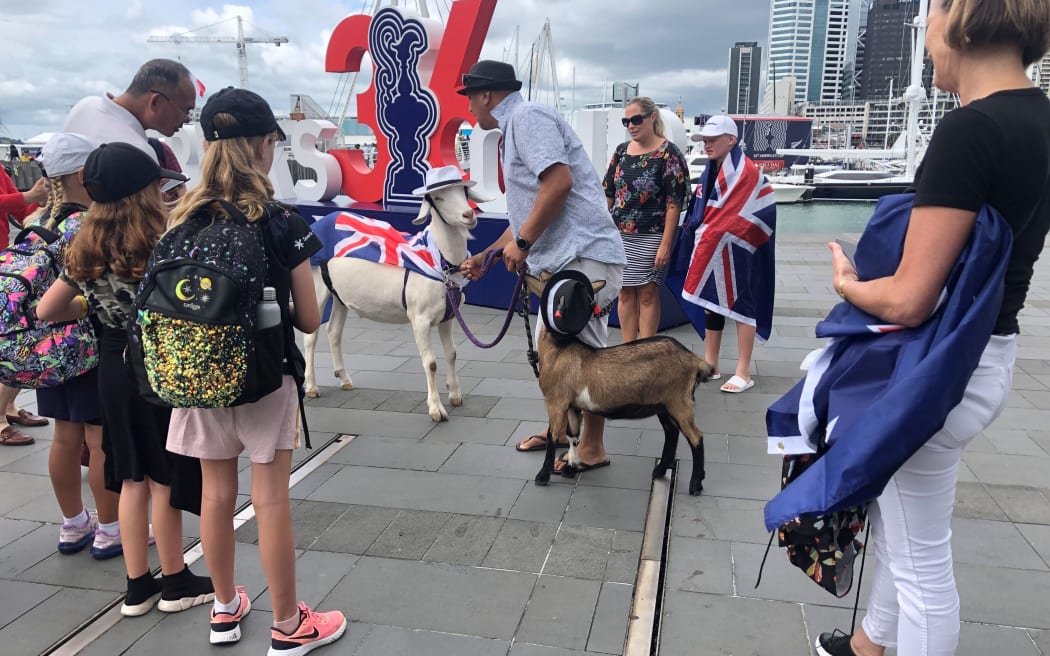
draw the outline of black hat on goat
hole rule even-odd
[[[557,337],[569,338],[579,334],[591,319],[601,315],[601,309],[596,302],[592,282],[582,272],[566,269],[555,274],[547,280],[540,300],[539,313],[546,327]]]
[[[455,92],[461,95],[468,95],[472,93],[489,90],[502,90],[517,91],[521,89],[523,83],[516,79],[514,67],[508,63],[491,60],[483,60],[476,63],[471,67],[470,72],[462,76],[463,87]]]

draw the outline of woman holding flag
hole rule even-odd
[[[917,450],[895,469],[871,508],[871,539],[877,559],[866,618],[853,636],[825,633],[817,639],[816,653],[826,656],[881,656],[887,647],[896,647],[899,656],[954,655],[960,634],[959,599],[952,566],[951,522],[959,464],[964,449],[1006,406],[1015,359],[1018,318],[1050,224],[1050,100],[1028,79],[1025,69],[1050,49],[1050,8],[1045,0],[932,0],[925,44],[934,65],[934,84],[943,91],[958,92],[962,106],[944,117],[935,130],[915,181],[915,191],[899,263],[886,275],[862,279],[836,243],[831,242],[834,290],[853,307],[917,334],[946,315],[956,301],[952,294],[957,261],[971,251],[967,243],[985,236],[987,207],[997,211],[995,226],[1005,226],[994,246],[1006,253],[998,296],[981,314],[986,326],[983,334],[967,331],[977,343],[975,361],[962,374],[965,387],[937,430],[922,435],[913,421],[875,445],[878,451],[861,463],[865,472],[880,466],[881,455],[897,442],[917,441]],[[941,369],[924,368],[908,394],[945,396],[957,377]],[[845,481],[829,476],[824,487],[836,490],[869,484],[858,476]],[[925,403],[919,414],[930,414],[933,403]],[[847,448],[850,431],[837,438]],[[899,359],[891,377],[895,379],[902,365]],[[822,460],[835,453],[837,440]],[[865,239],[857,252],[859,263]]]

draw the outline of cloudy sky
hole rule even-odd
[[[0,136],[26,139],[42,131],[59,130],[70,107],[83,96],[123,91],[140,63],[155,57],[179,58],[211,91],[240,83],[235,45],[226,43],[176,45],[147,43],[147,36],[191,31],[200,36],[230,36],[236,34],[236,21],[223,21],[239,14],[246,20],[246,36],[261,38],[287,35],[289,43],[281,46],[248,44],[249,85],[269,101],[277,113],[288,113],[291,93],[306,93],[338,115],[345,97],[346,79],[324,71],[324,55],[332,29],[347,15],[370,11],[374,0],[263,0],[229,4],[196,0],[93,0],[91,10],[72,0],[0,0],[0,37],[5,57],[0,69]],[[515,31],[522,60],[549,17],[562,98],[577,105],[606,99],[614,80],[637,82],[641,92],[673,106],[681,99],[688,114],[719,111],[725,104],[728,51],[735,41],[758,41],[763,47],[767,36],[769,6],[767,0],[737,0],[732,3],[704,0],[499,0],[482,54],[483,58],[512,59]],[[449,0],[429,1],[431,14],[446,13]]]

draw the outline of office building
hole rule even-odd
[[[762,50],[756,42],[738,42],[730,49],[729,66],[728,93],[726,108],[727,114],[753,114],[758,112],[761,87]]]
[[[1030,68],[1030,77],[1037,86],[1050,96],[1050,52],[1040,60],[1034,63]]]
[[[787,77],[795,77],[795,103],[801,103],[839,100],[842,95],[844,74],[851,68],[855,58],[859,31],[861,0],[771,0],[767,75],[769,80],[775,81]]]
[[[860,98],[864,100],[886,99],[890,95],[891,79],[894,96],[899,96],[910,82],[910,66],[913,38],[912,22],[918,11],[918,0],[874,0],[868,13],[865,38],[864,59]]]

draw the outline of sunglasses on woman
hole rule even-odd
[[[651,112],[643,114],[637,114],[628,118],[627,117],[621,118],[622,125],[627,128],[630,125],[638,126],[642,124],[645,119],[649,118],[652,114]]]

